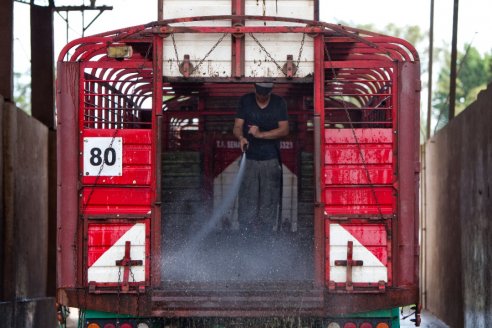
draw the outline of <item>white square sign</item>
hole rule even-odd
[[[122,176],[122,137],[84,137],[83,162],[83,172],[84,176]]]

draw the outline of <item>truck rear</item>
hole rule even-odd
[[[249,0],[185,1],[163,1],[164,20],[79,39],[68,44],[59,56],[57,78],[58,146],[58,303],[85,310],[84,325],[90,327],[200,326],[207,327],[258,326],[399,327],[397,307],[418,303],[418,156],[420,76],[419,59],[413,47],[402,39],[318,21],[318,1],[265,1]],[[280,141],[283,180],[280,213],[272,232],[257,238],[242,235],[238,218],[236,194],[242,156],[238,140],[231,134],[239,101],[258,82],[274,82],[273,92],[287,100],[290,134]]]

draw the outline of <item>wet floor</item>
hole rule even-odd
[[[201,243],[193,247],[167,247],[163,260],[162,277],[167,281],[276,281],[309,281],[313,279],[312,264],[312,240],[307,241],[294,234],[275,234],[271,233],[260,237],[244,236],[240,234],[211,234]]]
[[[429,311],[423,310],[421,316],[421,321],[420,328],[450,328],[445,323],[435,316]],[[400,321],[400,328],[406,328],[415,327],[415,324],[410,320],[414,318],[414,315]],[[404,307],[403,312],[403,317],[411,313],[409,308]]]

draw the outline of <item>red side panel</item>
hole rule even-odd
[[[83,185],[82,192],[81,212],[85,215],[105,215],[112,214],[145,216],[149,214],[151,209],[151,130],[130,129],[126,130],[98,129],[85,129],[82,136],[83,140],[100,137],[121,138],[122,142],[122,174],[111,176],[82,176]],[[86,171],[83,167],[85,162],[81,159],[82,173]],[[82,151],[81,157],[87,156],[87,152]]]
[[[326,187],[324,195],[325,209],[327,215],[344,216],[356,216],[363,215],[376,216],[380,214],[387,215],[394,214],[396,207],[396,199],[393,186],[393,153],[392,130],[382,128],[378,129],[325,129],[325,165],[323,173]]]

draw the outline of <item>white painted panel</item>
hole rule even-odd
[[[163,15],[164,19],[169,19],[185,17],[226,15],[231,15],[231,0],[213,0],[215,1],[207,0],[164,0]],[[172,26],[228,26],[231,24],[227,21],[214,21],[212,22],[208,21],[206,22],[193,22],[176,24]]]
[[[302,19],[313,20],[314,18],[314,0],[247,0],[246,2],[245,9],[246,15],[267,16],[285,17]],[[299,25],[294,23],[264,22],[260,23],[265,26],[286,25]],[[256,25],[252,21],[246,25]]]
[[[183,60],[185,54],[190,55],[190,61],[196,69],[198,64],[217,43],[223,34],[206,34],[189,33],[185,34],[175,34],[175,47],[171,37],[164,38],[164,44],[163,59],[164,57],[163,72],[164,76],[183,76],[179,71],[179,65]],[[227,77],[231,76],[231,36],[227,35],[216,47],[192,75],[195,77]],[[179,56],[178,62],[176,58],[176,50]]]
[[[248,35],[246,36],[245,65],[245,76],[250,77],[284,77],[285,75],[279,70],[274,61],[282,68],[288,55],[292,55],[296,64],[303,35],[296,34],[259,34],[254,35],[273,58],[268,57],[258,44]],[[188,33],[190,34],[175,34],[176,49],[178,53],[178,59],[176,59],[175,48],[170,36],[164,39],[164,59],[163,72],[164,76],[180,77],[179,65],[183,60],[183,55],[188,54],[192,63],[196,67],[199,62],[220,38],[221,34]],[[314,0],[247,0],[245,8],[245,15],[263,15],[307,19],[312,20],[314,16]],[[231,15],[231,0],[165,0],[163,14],[165,19],[184,17],[220,15]],[[207,60],[191,75],[195,77],[231,77],[231,36],[228,35],[207,58]],[[314,69],[313,57],[314,57],[312,37],[306,36],[302,54],[296,76],[303,77],[313,73]],[[199,21],[175,24],[173,26],[230,26],[230,21]],[[262,26],[291,25],[304,26],[304,24],[279,22],[247,21],[246,26]]]
[[[275,61],[281,69],[287,60],[287,55],[293,55],[293,60],[296,65],[300,54],[300,58],[298,70],[295,77],[304,77],[314,72],[314,44],[313,39],[306,34],[301,52],[301,47],[303,35],[294,33],[273,34],[262,34],[258,33],[254,35],[258,42],[255,41],[250,35],[246,35],[245,52],[246,61],[245,66],[245,75],[251,77],[285,77],[282,71],[276,66]]]
[[[347,260],[347,245],[348,241],[353,241],[353,260],[363,260],[363,266],[354,266],[352,269],[352,282],[357,283],[376,283],[380,281],[388,282],[387,268],[376,256],[360,243],[358,240],[339,224],[330,224],[330,280],[337,282],[346,282],[346,267],[334,265],[335,260]]]
[[[314,0],[246,0],[245,5],[245,15],[270,16],[285,17],[314,20]],[[232,0],[164,0],[163,15],[164,19],[169,19],[183,17],[223,15],[230,15],[232,11]],[[182,23],[185,25],[190,25],[203,24],[198,22],[196,23]],[[213,26],[218,26],[224,22],[215,22]],[[267,23],[267,25],[274,25],[279,23]],[[286,23],[280,23],[283,25]]]
[[[283,176],[282,201],[282,207],[281,224],[289,223],[290,229],[293,232],[297,231],[298,225],[298,192],[297,185],[298,187],[297,177],[286,165],[282,165]]]
[[[129,280],[130,282],[137,281],[135,282],[145,281],[145,224],[141,223],[137,223],[131,228],[91,266],[88,270],[88,281],[117,283],[118,281],[122,282],[124,270],[124,268],[116,266],[115,261],[123,259],[125,252],[125,245],[126,241],[131,241],[130,253],[131,260],[142,260],[144,265],[131,267],[132,276],[130,273]]]
[[[183,76],[179,71],[179,63],[181,63],[185,54],[190,55],[190,60],[195,68],[222,36],[221,34],[186,33],[188,34],[177,34],[174,36],[179,59],[176,61],[176,54],[174,45],[171,37],[164,38],[164,59],[163,72],[164,76]],[[164,19],[199,16],[226,15],[231,15],[231,0],[164,0],[163,15]],[[192,75],[195,77],[227,77],[231,76],[231,36],[227,35],[221,42]],[[193,22],[174,24],[172,26],[231,26],[230,21],[197,21]]]

